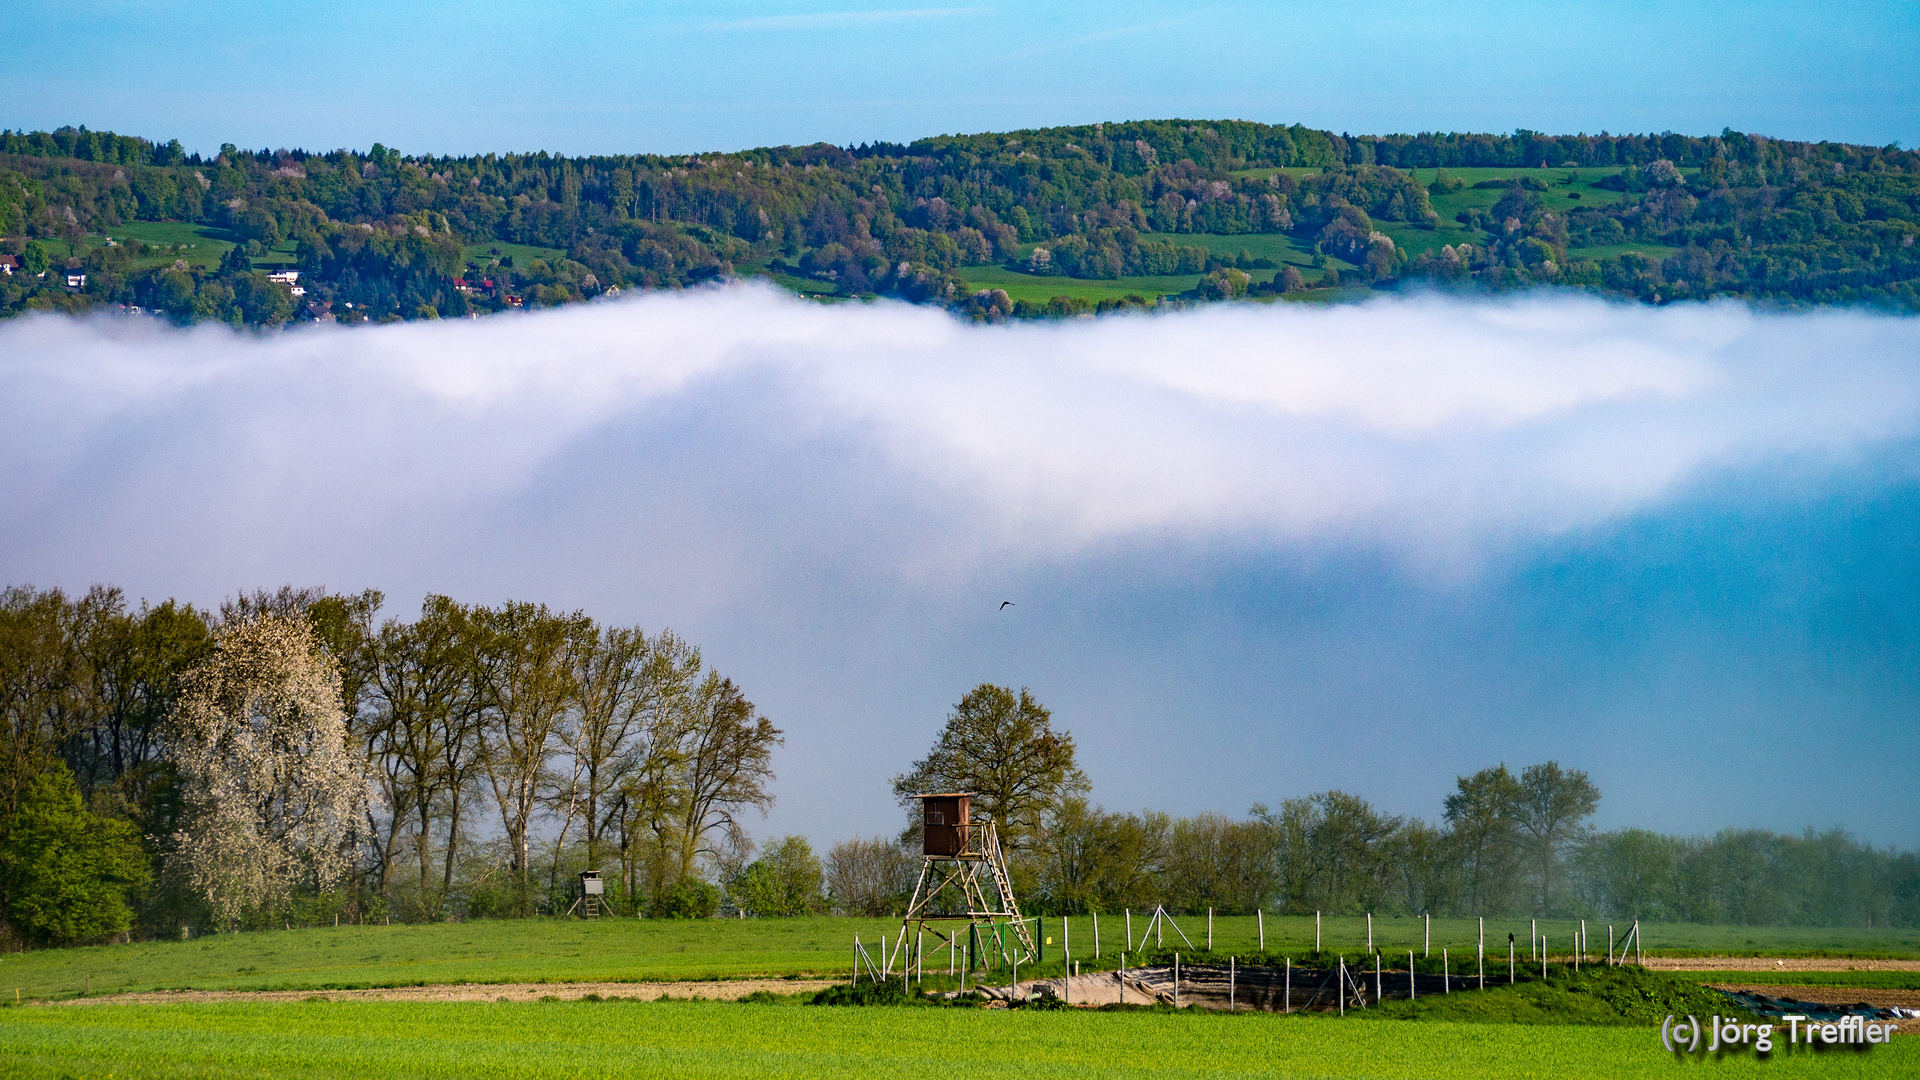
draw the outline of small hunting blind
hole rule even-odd
[[[968,852],[971,793],[938,793],[912,796],[922,802],[923,853],[928,856],[954,857]]]
[[[605,883],[598,870],[586,870],[579,874],[583,896],[597,896],[604,895]]]

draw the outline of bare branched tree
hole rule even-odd
[[[678,818],[681,853],[679,870],[683,878],[693,877],[699,857],[718,853],[717,832],[725,843],[734,844],[744,829],[736,814],[746,807],[756,807],[764,813],[775,800],[765,785],[773,780],[772,749],[784,742],[780,731],[749,702],[731,680],[710,672],[694,696],[691,723],[682,742],[683,779]]]
[[[555,615],[543,605],[510,602],[497,609],[481,609],[477,614],[477,659],[486,712],[480,730],[483,764],[502,823],[509,850],[509,870],[515,884],[518,914],[532,912],[532,835],[535,817],[553,784],[549,768],[562,725],[575,699],[574,655],[591,621],[581,614]]]

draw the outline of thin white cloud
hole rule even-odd
[[[807,30],[873,26],[915,21],[925,21],[989,15],[994,11],[991,7],[943,7],[903,9],[862,10],[758,16],[698,24],[700,29],[714,31],[774,31]]]

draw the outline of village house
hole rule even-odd
[[[87,274],[81,271],[71,270],[65,273],[65,283],[67,288],[75,290],[84,289],[87,282]]]
[[[0,254],[0,273],[12,276],[20,265],[18,258],[12,255]]]

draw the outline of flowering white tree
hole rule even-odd
[[[174,855],[223,925],[237,925],[247,916],[286,908],[300,884],[324,891],[340,879],[352,862],[347,840],[366,797],[365,767],[350,743],[340,692],[340,672],[323,651],[305,618],[267,613],[224,628],[211,658],[183,677],[183,692],[173,719],[173,753],[189,807],[185,828],[175,834]]]

